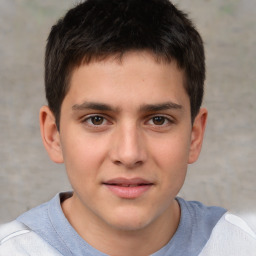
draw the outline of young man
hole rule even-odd
[[[66,169],[73,191],[59,194],[49,202],[29,211],[21,216],[15,221],[3,226],[1,230],[0,255],[92,255],[135,256],[152,255],[156,256],[171,255],[179,256],[208,255],[256,255],[256,236],[243,220],[218,207],[207,207],[198,202],[189,202],[176,197],[184,182],[188,165],[196,161],[200,153],[208,111],[201,106],[205,76],[205,69],[203,44],[200,36],[189,19],[167,0],[88,0],[72,9],[52,28],[46,49],[45,66],[45,83],[48,106],[41,107],[40,116],[41,132],[44,145],[51,159],[57,163],[65,163]]]

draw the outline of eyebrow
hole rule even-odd
[[[81,104],[76,104],[72,106],[72,110],[84,110],[88,109],[104,111],[112,111],[115,109],[109,105],[101,103],[91,102],[84,102]]]
[[[146,112],[155,112],[164,110],[177,109],[182,109],[182,105],[176,104],[178,103],[170,102],[164,102],[166,103],[154,104],[148,104],[141,106],[140,110]]]
[[[103,111],[112,111],[117,112],[118,110],[118,108],[114,108],[111,106],[107,104],[94,102],[88,102],[86,101],[81,104],[76,104],[72,106],[72,110],[77,111],[87,110],[87,109]],[[145,104],[140,107],[140,112],[155,112],[164,110],[177,109],[181,109],[183,108],[182,105],[172,102],[164,102],[166,103],[152,104]]]

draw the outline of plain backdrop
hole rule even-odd
[[[180,195],[189,200],[198,200],[208,205],[218,205],[253,217],[256,211],[256,104],[256,0],[175,0],[179,7],[190,15],[204,39],[205,44],[207,69],[206,92],[204,105],[209,111],[209,116],[206,134],[201,157],[197,163],[189,167],[188,176]],[[45,104],[43,74],[44,48],[49,31],[54,22],[70,7],[74,5],[75,1],[65,0],[0,0],[0,179],[0,223],[11,220],[23,212],[50,199],[58,192],[70,189],[66,176],[64,166],[55,164],[49,160],[41,142],[38,120],[39,108]]]

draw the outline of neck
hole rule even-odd
[[[78,210],[74,200],[70,198],[63,202],[62,207],[64,213],[70,223],[77,232],[85,241],[98,250],[112,256],[126,256],[131,255],[136,256],[149,255],[157,251],[167,244],[176,231],[179,223],[180,215],[180,208],[176,200],[173,200],[173,205],[167,209],[155,220],[146,227],[136,230],[122,230],[111,226],[94,216],[88,216],[88,214],[81,216],[82,209]]]

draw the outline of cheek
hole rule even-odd
[[[68,175],[72,177],[77,175],[79,179],[78,173],[81,177],[84,175],[88,177],[96,174],[99,167],[104,160],[106,153],[106,146],[99,140],[93,138],[89,136],[85,136],[77,134],[75,135],[65,136],[65,141],[62,141],[62,150],[65,161],[65,164]]]
[[[190,147],[189,138],[186,138],[186,136],[172,136],[174,137],[166,138],[162,141],[159,143],[158,141],[158,147],[152,147],[151,153],[152,151],[155,159],[155,160],[159,166],[161,166],[165,169],[170,169],[174,171],[182,167],[186,167],[189,155],[189,149]]]
[[[182,186],[184,182],[187,170],[187,165],[189,154],[189,138],[185,136],[178,136],[167,139],[167,138],[156,148],[152,148],[154,157],[154,161],[158,167],[160,171],[160,184],[162,184],[163,193],[167,196],[176,196]]]
[[[98,164],[98,160],[99,156],[96,151],[94,147],[90,144],[78,142],[74,144],[72,140],[72,143],[66,143],[64,149],[63,148],[64,153],[65,165],[67,175],[70,183],[73,189],[81,199],[88,196],[86,195],[90,195],[90,191],[94,191],[94,186],[97,182]]]

